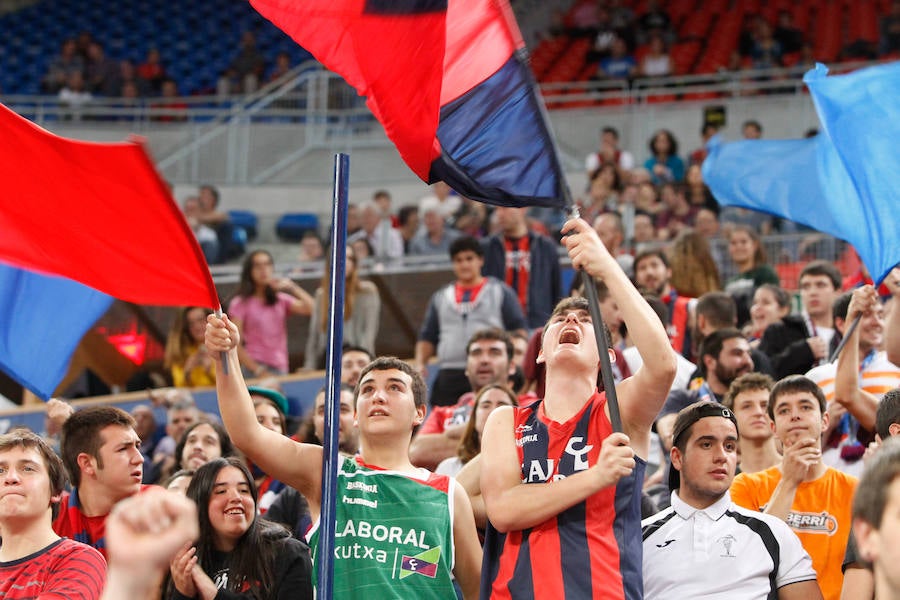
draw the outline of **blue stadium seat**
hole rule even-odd
[[[246,238],[251,241],[255,239],[258,233],[258,217],[254,212],[243,210],[230,210],[228,213],[232,222],[236,229],[240,227],[246,234]]]
[[[300,241],[306,231],[313,231],[318,232],[318,218],[316,214],[310,213],[286,213],[278,221],[276,225],[276,233],[281,240],[286,241]]]

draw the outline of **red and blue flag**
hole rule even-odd
[[[429,183],[442,180],[465,197],[497,205],[565,207],[565,183],[541,99],[524,58],[524,44],[507,0],[250,0],[256,9],[367,98],[367,104],[416,176]]]
[[[0,344],[0,365],[10,376],[41,397],[48,398],[64,376],[72,353],[83,335],[107,309],[114,298],[141,304],[218,307],[217,293],[199,245],[166,186],[158,174],[141,139],[112,145],[58,138],[0,104],[0,178],[5,183],[0,194]]]

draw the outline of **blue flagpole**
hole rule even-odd
[[[331,242],[331,271],[329,293],[331,309],[328,320],[328,352],[326,356],[326,396],[324,420],[324,442],[319,532],[317,598],[324,600],[331,600],[333,596],[333,550],[335,539],[336,489],[337,485],[339,428],[338,421],[341,388],[340,373],[342,349],[345,281],[346,237],[346,221],[349,187],[349,155],[340,153],[335,155],[333,188]]]

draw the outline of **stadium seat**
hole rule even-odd
[[[254,212],[243,210],[230,210],[228,213],[235,228],[240,228],[245,232],[247,240],[252,241],[257,237],[258,231],[258,217]]]
[[[279,238],[284,241],[300,241],[306,231],[318,231],[318,218],[316,214],[312,213],[287,213],[282,216],[276,224],[276,233]]]

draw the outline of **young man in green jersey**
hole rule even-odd
[[[359,429],[360,453],[340,462],[336,506],[336,536],[334,552],[334,596],[344,598],[455,598],[451,570],[466,598],[477,598],[482,554],[468,497],[454,480],[411,465],[408,451],[413,430],[425,420],[426,386],[417,372],[404,362],[393,358],[377,358],[362,371],[355,392],[356,423]],[[314,526],[310,538],[315,553],[325,550],[317,548],[322,492],[323,447],[295,442],[258,424],[240,369],[230,368],[227,375],[222,368],[220,352],[225,352],[231,365],[237,365],[238,329],[228,318],[209,317],[205,343],[217,361],[217,388],[220,413],[233,441],[260,469],[299,491],[308,499]]]

